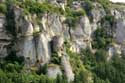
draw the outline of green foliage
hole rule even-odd
[[[56,79],[54,79],[50,78],[45,75],[41,74],[42,75],[39,75],[35,73],[26,73],[22,71],[23,72],[16,72],[15,70],[17,66],[18,65],[14,64],[9,63],[6,67],[8,67],[4,69],[0,69],[0,83],[68,83],[67,79],[65,78],[67,77],[61,76],[58,75]],[[18,68],[20,71],[22,70]]]
[[[7,20],[6,29],[9,33],[11,33],[15,38],[17,35],[16,32],[17,34],[16,30],[14,16],[15,18],[14,13],[11,7],[10,2],[9,4],[8,2],[7,7],[6,19]]]
[[[78,19],[76,18],[71,17],[67,17],[66,21],[64,22],[68,24],[68,26],[73,27],[75,27],[77,22],[78,22]]]
[[[80,55],[76,53],[74,53],[70,51],[68,51],[68,55],[70,56],[70,62],[74,72],[77,73],[81,72],[79,71],[83,69],[84,69],[84,68],[81,61]]]
[[[6,14],[7,12],[7,8],[6,4],[2,3],[0,3],[0,13]]]
[[[91,22],[93,18],[92,19],[91,10],[92,10],[94,6],[93,7],[93,2],[97,2],[102,5],[105,10],[107,14],[110,14],[110,6],[111,8],[110,0],[82,0],[86,3],[84,4],[83,5],[83,6]]]
[[[102,25],[105,21],[108,21],[112,27],[115,20],[114,16],[113,16],[109,14],[110,15],[106,15],[101,21]]]
[[[69,51],[70,45],[68,42],[65,42],[66,51],[70,58],[70,62],[74,73],[75,73],[75,79],[73,83],[90,83],[87,78],[91,77],[90,73],[94,74],[93,75],[93,79],[94,83],[125,83],[125,59],[122,59],[116,56],[112,58],[112,61],[106,62],[107,57],[106,48],[108,46],[112,43],[112,36],[107,33],[106,29],[102,27],[103,28],[99,28],[95,31],[92,46],[92,47],[97,49],[95,54],[88,48],[83,50],[82,49],[80,54]],[[20,5],[18,6],[24,9],[24,14],[29,14],[29,13],[33,14],[37,14],[37,15],[46,13],[47,12],[52,13],[65,14],[67,18],[66,22],[69,26],[70,27],[75,27],[81,16],[84,16],[87,11],[87,15],[92,9],[93,8],[92,3],[93,1],[97,1],[102,4],[105,9],[108,9],[109,4],[110,4],[108,0],[85,0],[86,4],[85,8],[86,12],[82,9],[78,11],[71,9],[71,3],[75,0],[68,0],[68,6],[70,6],[66,8],[66,12],[65,12],[60,8],[48,3],[37,3],[36,1],[30,0],[25,0],[25,2],[20,1],[16,0],[6,0],[6,4],[2,3],[0,3],[0,12],[4,14],[6,13],[7,23],[7,30],[13,34],[13,36],[16,36],[16,30],[14,18],[14,13],[12,9],[11,8],[12,5]],[[44,66],[40,66],[38,71],[29,73],[22,71],[24,66],[23,67],[24,58],[22,57],[17,57],[15,51],[13,51],[8,54],[10,55],[6,57],[3,62],[1,60],[0,63],[0,83],[68,83],[66,78],[67,77],[58,75],[56,79],[54,79],[50,78],[45,75],[47,71],[48,66],[46,63]],[[57,53],[53,53],[51,59],[50,63],[52,63],[60,65],[61,58],[59,57]],[[114,22],[114,17],[109,14],[102,19],[102,23],[105,21],[109,21],[109,22],[112,26]]]
[[[21,8],[26,9],[24,10],[30,13],[34,14],[34,13],[38,15],[38,14],[42,14],[46,12],[60,13],[58,14],[63,13],[63,10],[62,9],[51,4],[44,2],[46,3],[40,3],[34,2],[30,0],[26,0],[24,3],[23,1],[21,5],[20,3],[20,7],[23,7]]]
[[[11,81],[12,80],[8,78],[5,72],[3,72],[0,68],[0,83],[14,83]]]
[[[99,62],[105,62],[107,59],[107,52],[105,50],[99,49],[101,50],[97,50],[96,54],[95,52],[96,61]]]
[[[92,69],[96,66],[96,58],[94,54],[93,54],[89,48],[85,49],[82,49],[81,51],[82,59],[83,63],[87,69],[91,70]]]
[[[86,4],[84,7],[87,13],[88,13],[92,10],[93,6],[92,2],[93,3],[91,0],[85,0],[85,4]]]
[[[104,49],[108,46],[110,46],[108,45],[112,43],[112,36],[108,34],[105,28],[98,28],[94,33],[94,39],[93,37],[92,47],[94,48],[101,49],[99,48]]]
[[[4,69],[8,72],[20,72],[20,71],[22,68],[22,66],[17,63],[14,64],[10,63],[6,63],[5,68]]]
[[[75,78],[73,83],[90,83],[88,79],[90,76],[91,78],[90,71],[87,70],[84,65],[82,61],[82,57],[84,57],[80,55],[80,54],[72,52],[68,49],[67,50],[67,54],[68,54],[70,58],[70,62],[73,69],[73,71],[75,74]]]
[[[87,69],[91,71],[93,74],[93,76],[94,80],[93,78],[94,83],[124,83],[125,81],[124,79],[125,75],[125,67],[124,62],[125,64],[125,60],[123,57],[123,59],[119,57],[117,56],[119,55],[114,56],[111,61],[108,62],[106,61],[107,57],[107,52],[103,49],[98,49],[94,55],[89,49],[82,50],[81,54],[85,56],[81,57],[83,58],[83,63]],[[76,77],[78,77],[77,75]],[[81,75],[80,77],[82,77]]]
[[[72,9],[68,7],[66,9],[66,15],[67,19],[66,19],[65,23],[67,23],[69,27],[75,27],[77,23],[78,22],[80,17],[85,15],[85,13],[84,9],[82,9],[78,11]]]
[[[78,74],[75,75],[74,83],[89,83],[88,79],[90,75],[89,76],[90,73],[86,71],[81,70]]]
[[[101,79],[95,75],[94,78],[94,83],[110,83],[110,81],[108,79],[104,80]]]
[[[13,73],[15,72],[11,73],[6,73],[2,71],[0,71],[0,75],[1,79],[0,80],[1,82],[0,83],[57,83],[53,81],[56,81],[53,79],[51,79],[44,75],[28,74],[22,73]],[[2,78],[3,78],[3,79],[2,80]]]
[[[67,5],[71,7],[71,5],[73,1],[74,0],[67,0]]]
[[[117,57],[118,58],[113,59],[113,61],[109,63],[108,62],[99,64],[98,65],[95,69],[94,71],[98,77],[99,77],[104,80],[109,79],[110,82],[113,83],[124,83],[125,81],[124,76],[125,78],[125,65],[124,64],[125,60],[122,59]]]
[[[11,51],[7,57],[5,57],[5,60],[8,62],[14,63],[17,62],[20,64],[23,64],[24,60],[24,57],[22,56],[17,56],[15,51]]]
[[[45,75],[47,73],[48,65],[46,64],[42,66],[40,64],[40,66],[38,70],[38,71],[35,72],[39,75],[44,74]]]
[[[109,6],[110,8],[110,0],[84,0],[89,4],[87,5],[91,7],[89,9],[93,8],[92,7],[92,3],[95,2],[96,2],[100,3],[106,10]]]
[[[61,60],[61,56],[60,58],[57,52],[53,52],[55,53],[52,53],[51,62],[55,64],[59,64],[60,66]]]
[[[110,4],[110,1],[108,0],[97,0],[97,2],[98,2],[102,5],[103,5],[104,8],[108,8]]]
[[[97,2],[98,2],[102,5],[105,10],[107,14],[110,14],[110,9],[111,5],[110,0],[97,0]]]

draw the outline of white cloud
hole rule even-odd
[[[125,0],[111,0],[109,1],[116,2],[124,2],[125,4]]]

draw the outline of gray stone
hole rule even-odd
[[[117,20],[116,27],[116,39],[118,43],[123,44],[125,43],[125,19],[119,19],[121,20]]]
[[[51,53],[50,42],[49,44],[50,40],[49,42],[49,36],[46,34],[45,33],[41,33],[38,38],[38,40],[36,40],[36,44],[37,56],[36,55],[38,61],[39,60],[41,63],[42,64],[48,63],[50,59]]]
[[[100,21],[106,14],[106,13],[102,5],[98,3],[93,3],[93,7],[94,6],[91,12],[93,20],[93,22],[97,22],[96,23]]]
[[[52,78],[56,78],[58,74],[59,75],[63,75],[62,74],[61,70],[59,66],[54,64],[50,64],[47,70],[47,75]]]
[[[91,25],[87,16],[83,16],[85,17],[81,17],[79,22],[75,28],[76,29],[71,29],[71,35],[73,39],[73,42],[75,42],[71,44],[75,44],[72,46],[78,47],[75,49],[79,49],[79,50],[83,48],[90,47],[91,47],[91,36],[92,32],[91,29]]]
[[[63,37],[59,36],[54,36],[52,39],[52,47],[53,51],[58,51],[63,47],[63,43],[64,43]]]
[[[0,16],[0,58],[3,58],[7,56],[8,55],[7,50],[8,45],[11,43],[12,36],[8,33],[7,32],[5,25],[6,21],[6,20],[5,16]]]
[[[48,20],[48,25],[50,29],[49,28],[50,33],[48,34],[52,34],[52,36],[63,34],[63,28],[62,24],[60,20],[60,16],[59,16],[55,14],[51,14],[53,15],[49,15]]]
[[[17,55],[19,56],[23,56],[25,58],[26,62],[27,62],[28,59],[29,61],[28,60],[29,63],[25,63],[27,65],[30,63],[30,65],[30,66],[35,64],[36,60],[37,62],[36,57],[36,50],[34,41],[33,36],[29,36],[25,37],[21,37],[17,42],[16,51],[17,49]]]
[[[64,69],[65,74],[68,80],[69,81],[73,81],[74,79],[74,74],[72,70],[72,68],[69,61],[69,57],[67,55],[63,55],[61,59],[61,63]]]

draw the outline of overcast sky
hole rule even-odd
[[[125,0],[111,0],[109,1],[118,2],[124,2],[125,4]]]

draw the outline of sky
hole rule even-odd
[[[111,0],[109,1],[118,2],[124,2],[125,4],[125,0]]]

